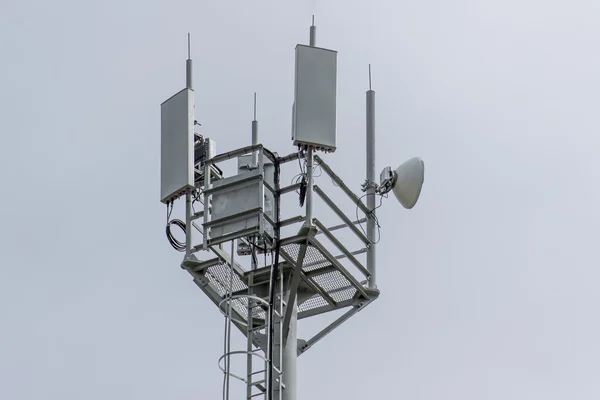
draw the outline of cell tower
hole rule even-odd
[[[412,208],[419,198],[424,177],[424,163],[418,158],[410,159],[394,170],[388,166],[381,171],[379,183],[375,183],[375,93],[371,88],[371,75],[369,66],[369,89],[366,94],[366,178],[362,186],[363,195],[356,195],[316,152],[331,153],[336,152],[337,51],[315,47],[316,29],[313,18],[309,45],[297,45],[295,55],[295,86],[292,116],[292,141],[297,150],[283,157],[259,144],[255,94],[251,145],[216,155],[215,141],[195,132],[194,97],[189,37],[186,70],[186,87],[161,105],[161,201],[167,205],[167,235],[174,248],[185,253],[181,267],[191,274],[194,281],[226,318],[224,354],[217,362],[224,374],[224,398],[229,398],[230,378],[245,382],[247,399],[296,400],[296,359],[352,316],[379,297],[376,282],[376,244],[379,240],[376,199],[383,200],[390,191],[406,209]],[[338,316],[308,339],[297,338],[297,325],[300,320],[323,314]],[[233,326],[248,338],[246,349],[231,350],[231,333]],[[315,178],[325,173],[338,193],[334,202],[325,188],[315,184]],[[185,197],[185,221],[170,218],[174,201]],[[286,168],[299,168],[300,172],[289,185],[283,185],[281,178]],[[237,174],[226,177],[220,165],[230,160],[237,160]],[[246,360],[246,374],[231,372],[233,358]],[[170,232],[174,224],[185,232],[185,242],[178,241]],[[287,210],[282,205],[282,199],[297,196],[300,202]],[[343,212],[342,198],[352,205],[354,213]]]

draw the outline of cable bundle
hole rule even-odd
[[[170,220],[170,216],[173,208],[173,204],[171,201],[169,209],[169,203],[167,206],[167,220],[166,231],[167,239],[174,249],[180,252],[184,252],[186,249],[186,243],[178,241],[172,233],[171,230],[171,225],[178,226],[184,233],[186,236],[186,226],[185,222],[181,221],[182,220],[176,219]]]
[[[275,298],[276,282],[279,272],[280,236],[280,223],[281,219],[280,208],[280,165],[279,158],[268,149],[264,149],[273,159],[275,168],[274,175],[276,198],[276,206],[277,212],[276,216],[274,237],[275,241],[275,250],[274,261],[271,267],[270,277],[269,300],[269,324],[270,328],[267,333],[267,344],[268,342],[267,354],[268,366],[266,379],[267,395],[267,400],[273,400],[273,394],[272,384],[273,380],[273,343],[274,331],[273,327]]]

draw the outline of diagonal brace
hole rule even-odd
[[[286,301],[286,307],[283,322],[283,334],[282,338],[284,347],[286,346],[289,328],[291,318],[296,302],[297,289],[302,279],[302,267],[308,246],[308,237],[301,246],[300,246],[295,266],[293,271],[288,289],[288,295]],[[316,228],[302,227],[299,233],[305,233],[301,231],[306,231],[307,236],[309,236],[310,231],[314,231]]]

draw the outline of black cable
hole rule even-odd
[[[305,169],[302,165],[301,160],[303,158],[299,157],[298,156],[298,160],[300,171],[301,171],[300,173],[301,175],[305,174]]]
[[[313,172],[318,166],[320,169],[320,173],[317,175],[313,175],[314,178],[320,177],[322,175],[323,171],[320,161],[319,163],[318,161],[316,165],[313,165]]]
[[[356,205],[356,219],[361,230],[369,242],[373,244],[377,244],[381,239],[380,230],[381,226],[377,217],[373,212],[382,206],[383,198],[387,198],[387,194],[383,195],[375,193],[366,193],[359,198]],[[377,236],[377,240],[375,241],[372,240],[364,229],[360,221],[359,216],[359,205],[361,200],[368,195],[380,196],[380,201],[379,205],[370,210],[365,214],[367,218],[373,218],[376,224],[378,233]]]
[[[300,183],[299,196],[299,203],[300,207],[303,207],[304,205],[305,200],[307,192],[307,180],[305,176],[304,175]]]
[[[265,253],[269,252],[269,250],[263,247],[259,246],[256,242],[250,241],[250,245],[255,249],[257,249]]]
[[[308,159],[304,158],[304,166],[302,165],[300,156],[298,159],[300,169],[300,173],[292,178],[292,184],[296,184],[300,183],[300,187],[295,191],[299,196],[299,202],[300,208],[304,206],[307,190],[307,182],[308,178],[307,173],[307,160]],[[313,173],[316,167],[317,166],[313,166]],[[317,177],[322,174],[322,168],[321,173]]]
[[[195,202],[201,202],[201,200],[200,195],[203,194],[204,189],[203,185],[202,187],[196,188],[192,193],[192,202],[191,204],[193,213],[195,214],[196,212],[194,205]]]
[[[186,224],[182,221],[178,219],[173,219],[167,224],[166,229],[166,233],[168,240],[174,249],[180,252],[184,252],[186,249],[186,243],[178,241],[174,236],[171,231],[171,225],[177,225],[186,235]]]
[[[269,321],[270,328],[268,334],[268,342],[270,345],[267,351],[267,358],[269,366],[267,373],[267,386],[268,390],[267,397],[268,400],[273,400],[273,390],[272,386],[273,380],[273,346],[274,326],[273,322],[274,318],[274,310],[276,285],[276,281],[279,271],[279,258],[281,241],[280,240],[280,220],[281,216],[280,209],[280,165],[279,160],[273,153],[266,149],[263,150],[272,156],[274,163],[274,174],[276,202],[276,206],[277,210],[274,233],[275,245],[275,254],[271,269],[270,279],[271,283],[269,293]]]
[[[172,233],[171,230],[171,225],[178,226],[186,235],[186,224],[182,221],[178,219],[169,220],[173,209],[173,202],[167,204],[167,219],[166,232],[167,238],[172,247],[176,250],[183,253],[186,249],[186,243],[178,241]]]
[[[256,246],[254,246],[254,247],[251,251],[251,256],[255,267],[258,268],[258,258],[256,254]]]
[[[303,180],[301,179],[306,179],[306,175],[302,173],[296,175],[292,178],[291,183],[292,185],[300,183]],[[295,192],[300,195],[300,191],[297,189],[296,188]]]

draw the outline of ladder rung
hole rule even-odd
[[[265,389],[265,392],[259,393],[254,394],[248,397],[248,399],[253,398],[259,396],[264,396],[266,391]]]
[[[256,387],[264,393],[267,390],[265,386],[261,385],[256,385]]]
[[[267,328],[267,325],[259,325],[261,326],[254,327],[249,330],[252,332],[260,330]]]
[[[261,371],[252,372],[250,375],[250,376],[262,373],[264,373],[267,371],[265,370],[259,370]]]
[[[260,370],[258,371],[257,371],[250,373],[250,376],[268,372],[265,370]],[[250,383],[252,385],[256,385],[265,382],[265,379],[262,380]],[[278,374],[276,375],[281,375],[281,371],[276,367],[273,366],[273,370]]]
[[[258,381],[252,382],[248,385],[254,386],[259,385],[266,382],[266,379],[263,379]]]

